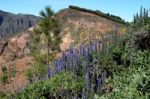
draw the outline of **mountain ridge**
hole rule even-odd
[[[126,25],[128,24],[128,22],[124,22],[126,21],[119,16],[114,15],[109,13],[105,13],[99,10],[94,10],[83,8],[76,6],[70,5],[69,8],[71,9],[78,10],[83,12],[90,13],[103,17],[111,20],[115,22],[116,22]]]

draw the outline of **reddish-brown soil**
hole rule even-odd
[[[6,66],[9,73],[10,67],[11,65],[12,67],[12,63],[15,68],[16,74],[16,76],[14,77],[10,77],[10,74],[8,74],[9,79],[9,83],[7,84],[0,83],[0,93],[1,91],[8,92],[14,92],[18,90],[22,89],[29,83],[25,76],[25,72],[24,74],[25,70],[26,70],[30,68],[33,62],[33,58],[31,57],[23,57],[25,58],[15,60],[15,61],[7,63]],[[2,72],[0,69],[0,77],[2,76]]]

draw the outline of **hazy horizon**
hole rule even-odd
[[[109,13],[114,15],[119,16],[125,20],[131,22],[133,18],[133,15],[139,12],[141,6],[142,6],[147,9],[150,9],[150,1],[148,0],[135,0],[129,1],[131,0],[121,1],[103,0],[95,0],[91,1],[79,0],[78,1],[72,0],[52,0],[46,0],[38,1],[38,2],[35,0],[24,0],[20,1],[16,0],[4,0],[6,1],[1,1],[0,6],[0,10],[17,14],[19,13],[26,14],[30,14],[38,16],[40,11],[46,6],[51,6],[52,9],[56,12],[57,12],[62,9],[66,8],[70,5],[78,6],[83,8],[95,10],[99,10],[105,13]]]

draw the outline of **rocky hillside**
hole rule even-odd
[[[27,15],[21,14],[14,14],[7,12],[1,11],[0,9],[0,39],[5,38],[12,35],[12,34],[16,33],[21,32],[35,25],[40,18],[35,16],[26,14]]]
[[[85,12],[78,9],[68,8],[67,8],[60,11],[56,14],[56,16],[60,23],[62,27],[62,32],[61,30],[63,37],[64,37],[69,40],[64,40],[67,42],[63,45],[62,45],[63,47],[68,48],[68,46],[67,45],[71,44],[69,43],[77,44],[77,43],[86,41],[87,39],[88,34],[91,33],[94,38],[99,37],[108,33],[116,32],[119,33],[125,33],[126,26],[125,25],[114,21],[107,18],[105,18],[96,14],[91,13],[89,12]]]
[[[15,67],[16,75],[15,77],[10,77],[10,83],[5,85],[0,84],[0,89],[6,89],[4,90],[0,90],[1,91],[6,91],[19,90],[16,88],[23,88],[28,82],[25,77],[24,72],[27,68],[30,68],[33,62],[33,58],[28,55],[29,51],[29,47],[28,46],[31,32],[27,30],[30,27],[36,24],[37,20],[39,20],[39,18],[34,16],[28,15],[17,14],[17,15],[0,11],[0,33],[1,37],[9,37],[9,39],[5,40],[0,39],[0,67],[5,64],[8,69],[13,66]],[[119,33],[124,33],[126,27],[125,25],[103,17],[92,13],[85,12],[78,10],[70,8],[69,8],[61,10],[57,13],[55,17],[57,18],[61,26],[61,30],[62,40],[61,49],[63,50],[67,50],[71,44],[79,44],[82,42],[86,42],[90,33],[91,36],[96,39],[101,37],[101,35],[105,35],[105,34],[114,32],[115,31]],[[26,30],[25,32],[21,32],[14,36],[13,34],[10,38],[9,35],[16,33],[20,31],[23,31]],[[1,77],[2,73],[0,70],[0,75]]]
[[[24,74],[27,69],[30,68],[33,62],[33,58],[27,54],[29,54],[29,49],[28,45],[30,37],[30,31],[27,30],[18,34],[13,37],[9,38],[9,39],[4,41],[0,41],[0,68],[5,65],[7,69],[7,74],[9,78],[9,83],[5,84],[4,85],[1,81],[0,84],[0,92],[6,92],[10,91],[13,92],[22,88],[26,85],[28,84],[28,80],[26,80],[25,74]],[[0,76],[1,78],[3,74],[1,70],[1,68],[0,70]],[[14,74],[14,76],[12,76],[12,71]]]
[[[27,54],[29,50],[27,45],[28,45],[30,32],[28,31],[24,32],[23,32],[19,34],[14,37],[13,37],[8,40],[4,41],[0,41],[0,60],[1,60],[0,64],[1,66],[3,62],[6,63],[4,62],[12,61],[17,58],[20,58]],[[2,61],[3,60],[5,61]]]
[[[25,14],[14,14],[6,12],[0,10],[0,77],[2,77],[1,65],[2,66],[6,66],[8,70],[9,82],[8,84],[2,84],[0,80],[0,92],[6,91],[6,92],[10,91],[19,90],[18,88],[23,88],[23,86],[27,85],[28,82],[25,77],[24,72],[27,68],[31,67],[30,63],[31,64],[33,62],[32,57],[28,56],[29,50],[28,45],[30,37],[30,33],[31,33],[28,29],[32,27],[37,24],[38,20],[40,20],[40,18],[32,15]],[[12,69],[15,74],[12,78],[11,72],[12,74]]]

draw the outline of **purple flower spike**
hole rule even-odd
[[[48,70],[48,77],[50,78],[52,76],[52,72],[50,68]]]
[[[103,84],[104,83],[107,77],[107,73],[108,72],[104,71],[101,76],[102,80]]]
[[[101,78],[97,78],[98,84],[98,92],[99,94],[102,93],[102,87],[103,83],[102,85],[102,79]]]
[[[74,52],[74,50],[72,46],[71,45],[69,50],[70,54],[73,54]]]
[[[82,65],[83,67],[83,74],[85,75],[87,71],[87,65],[86,61],[83,61]]]
[[[84,88],[82,91],[82,99],[86,99],[86,92]]]
[[[95,84],[91,84],[91,99],[94,99],[94,93],[95,91],[94,90]]]
[[[94,44],[92,47],[92,52],[96,52],[96,46]]]
[[[87,70],[87,73],[85,75],[86,86],[87,90],[90,90],[90,81],[89,76],[89,72]]]

